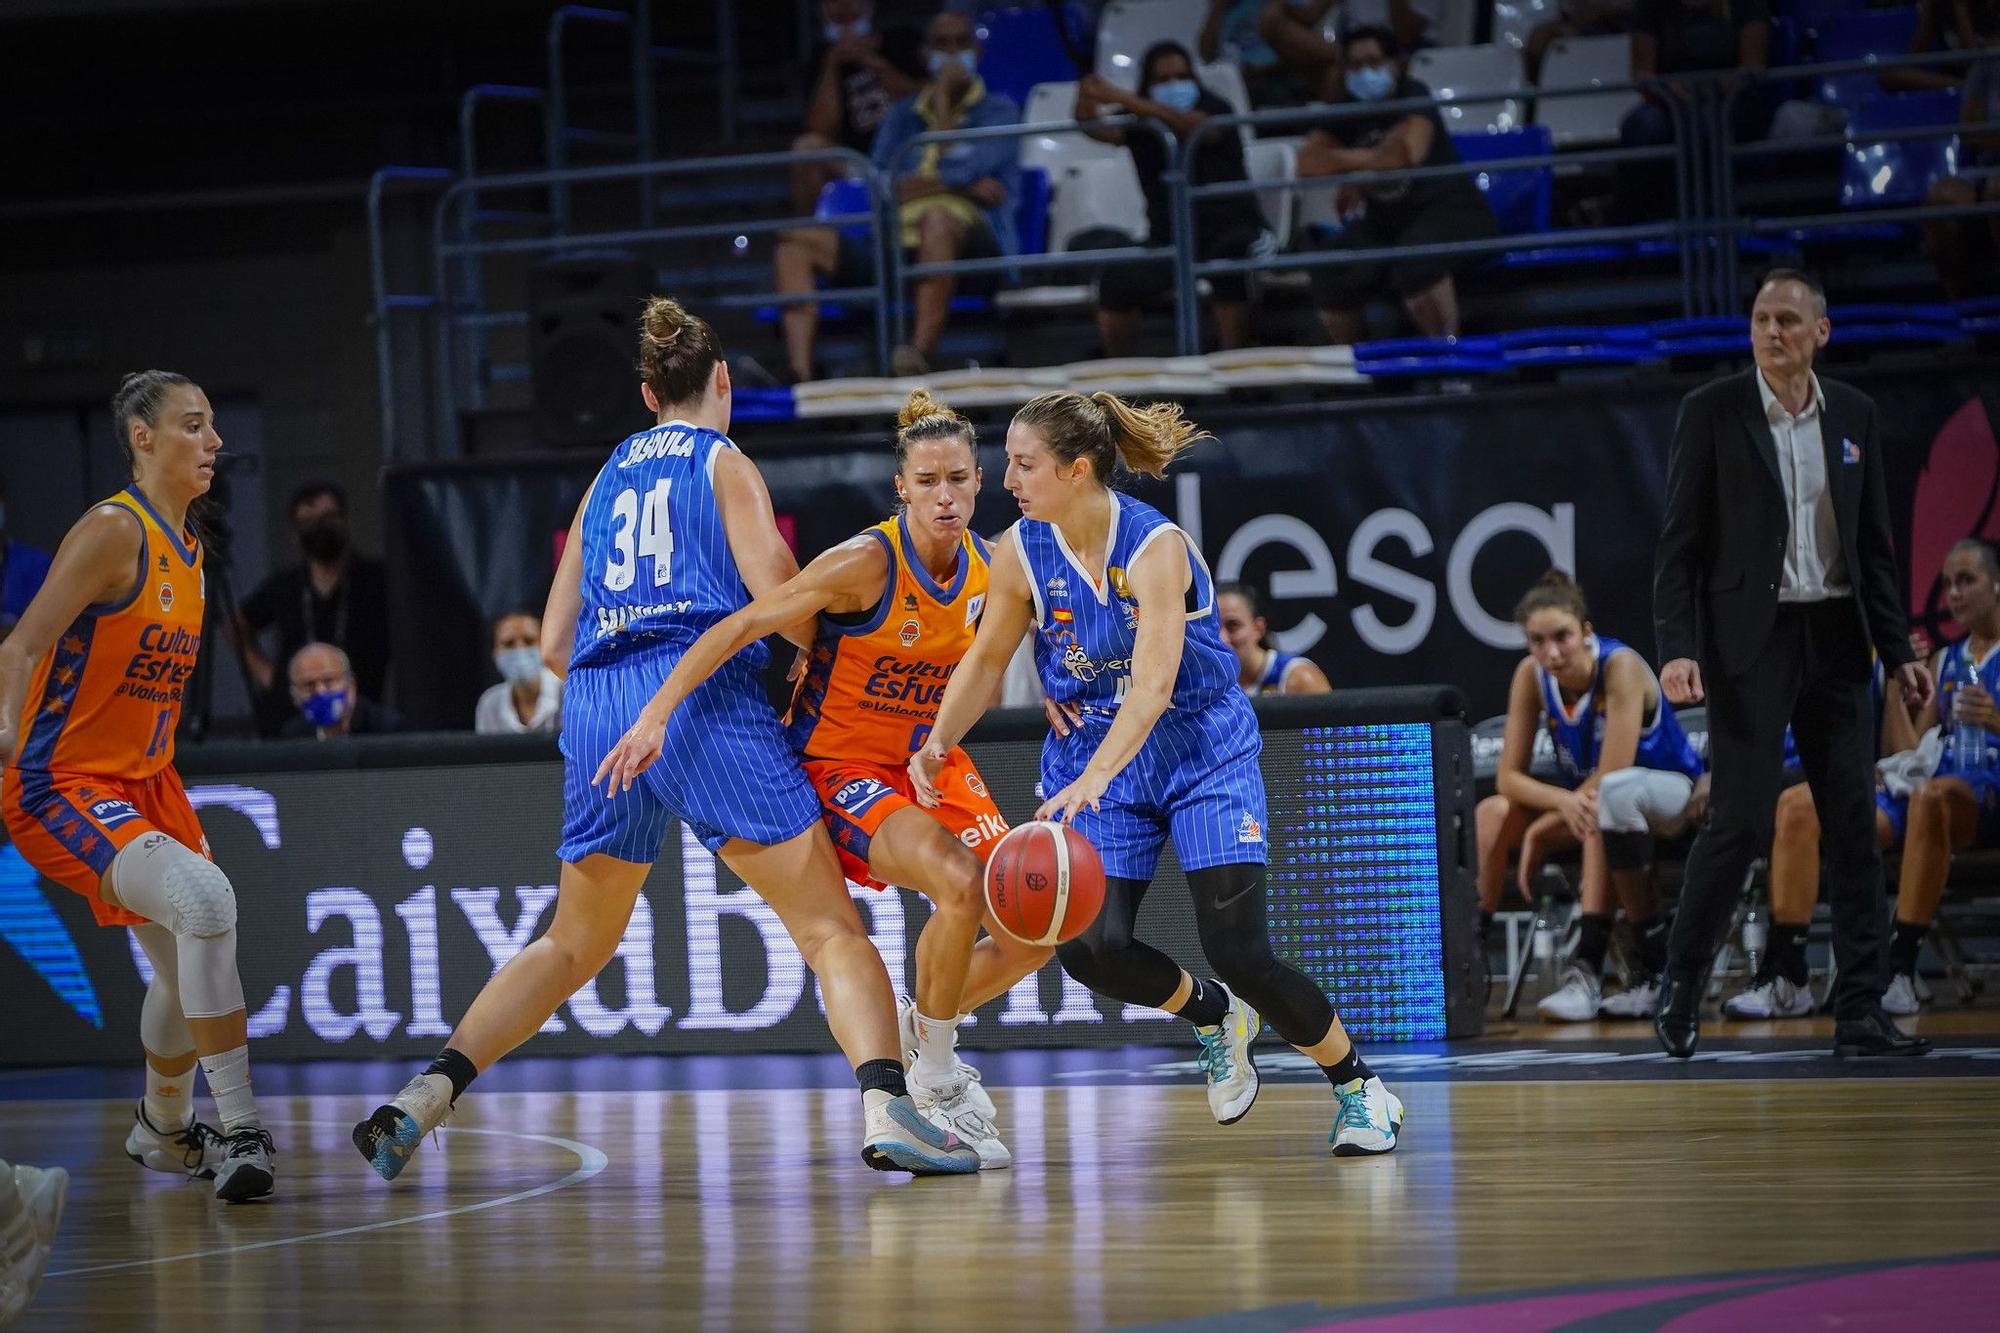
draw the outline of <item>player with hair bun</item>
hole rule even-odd
[[[942,799],[929,810],[917,804],[905,765],[928,736],[947,683],[974,638],[988,594],[990,547],[969,529],[981,477],[971,424],[918,388],[901,410],[896,439],[898,513],[817,557],[795,577],[714,626],[686,652],[646,711],[647,726],[662,729],[690,695],[734,654],[770,634],[810,620],[815,626],[811,656],[792,705],[789,728],[849,879],[880,889],[891,883],[917,889],[935,905],[918,941],[915,1003],[902,1006],[904,1047],[915,1052],[909,1085],[919,1105],[979,1150],[984,1169],[1012,1162],[992,1123],[994,1109],[972,1068],[957,1059],[953,1044],[960,1019],[1047,963],[1053,950],[1017,942],[987,920],[989,935],[978,938],[986,906],[981,879],[987,852],[1008,829],[970,757],[953,747],[937,780]],[[646,750],[606,759],[614,781],[644,769]]]

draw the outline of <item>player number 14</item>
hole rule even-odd
[[[603,578],[607,588],[614,592],[629,589],[635,581],[639,556],[651,559],[654,587],[670,582],[673,546],[668,503],[670,480],[659,479],[642,499],[635,488],[626,488],[616,497],[612,510],[614,529]]]

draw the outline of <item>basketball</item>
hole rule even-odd
[[[1028,945],[1050,946],[1076,938],[1095,919],[1104,902],[1105,878],[1101,859],[1095,847],[1072,827],[1052,821],[1033,821],[1010,830],[993,849],[985,871],[986,902],[996,922],[1013,938]]]

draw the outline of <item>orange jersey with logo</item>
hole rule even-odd
[[[881,542],[891,564],[883,598],[862,622],[846,624],[822,615],[807,672],[796,693],[788,720],[792,746],[806,757],[902,764],[928,737],[951,674],[971,646],[987,598],[990,550],[984,540],[969,532],[962,537],[956,574],[948,585],[939,586],[917,558],[905,521],[900,515],[870,528],[866,534]]]
[[[141,525],[143,535],[137,591],[118,603],[88,608],[62,633],[34,671],[20,722],[16,767],[28,771],[71,773],[132,780],[149,779],[171,764],[182,700],[200,645],[205,599],[202,549],[191,533],[170,531],[137,488],[129,488],[104,502],[130,511]]]

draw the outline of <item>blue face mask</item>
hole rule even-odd
[[[865,16],[849,24],[825,23],[823,27],[824,38],[828,44],[836,44],[845,36],[867,37],[872,33],[872,19]]]
[[[349,708],[349,695],[346,689],[332,691],[320,691],[308,696],[300,705],[302,714],[318,728],[333,728],[347,715]]]
[[[977,67],[977,54],[973,51],[944,52],[932,50],[927,53],[928,68],[933,76],[941,75],[947,67],[954,63],[959,64],[967,75],[975,74]]]
[[[1149,95],[1152,100],[1177,111],[1185,112],[1194,108],[1200,98],[1200,86],[1192,79],[1173,79],[1154,84]]]
[[[1346,72],[1344,82],[1347,90],[1356,100],[1367,101],[1383,100],[1395,89],[1396,76],[1393,70],[1387,66],[1372,66],[1351,69]]]

